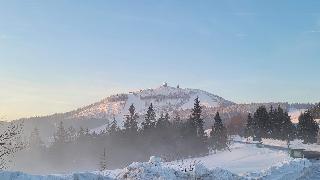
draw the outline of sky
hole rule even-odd
[[[267,1],[257,0],[203,0],[199,1],[179,0],[139,0],[135,1],[127,0],[27,0],[23,1],[13,0],[0,0],[0,119],[6,120],[39,115],[45,115],[57,112],[65,112],[97,101],[112,94],[159,86],[164,81],[175,87],[178,83],[182,87],[202,89],[238,103],[263,102],[320,102],[320,7],[320,1],[312,0],[271,0]]]

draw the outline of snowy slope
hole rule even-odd
[[[208,107],[220,107],[235,104],[218,96],[207,92],[202,90],[194,89],[188,89],[178,88],[167,86],[160,86],[160,87],[151,89],[147,89],[128,93],[129,94],[119,94],[111,96],[99,102],[86,107],[80,109],[76,111],[72,114],[72,118],[93,118],[97,119],[102,118],[111,119],[115,118],[120,126],[122,124],[124,115],[128,113],[128,109],[132,103],[134,105],[138,114],[144,114],[151,103],[152,103],[157,114],[169,112],[167,113],[171,114],[174,110],[182,110],[191,109],[193,106],[195,97],[199,97],[202,105]],[[104,129],[104,127],[100,127],[100,129]],[[99,128],[95,130],[99,131]]]

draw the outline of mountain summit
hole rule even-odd
[[[153,104],[154,108],[157,113],[172,113],[173,111],[190,109],[193,107],[194,99],[198,96],[202,106],[210,107],[217,107],[226,106],[234,104],[233,102],[224,99],[218,96],[199,89],[185,89],[178,87],[170,87],[165,83],[159,87],[136,91],[125,94],[119,94],[110,96],[106,98],[101,101],[77,110],[74,114],[72,118],[93,118],[97,119],[104,118],[116,118],[118,122],[122,121],[123,117],[127,112],[130,105],[132,104],[135,106],[137,114],[144,114],[151,103]]]

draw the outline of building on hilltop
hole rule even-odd
[[[168,86],[167,82],[164,82],[163,85],[163,87],[168,87]]]

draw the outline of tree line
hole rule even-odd
[[[55,164],[61,164],[61,161],[65,162],[55,168],[66,169],[71,166],[81,166],[81,162],[93,162],[90,166],[83,167],[83,169],[99,165],[98,169],[122,167],[136,161],[146,161],[151,156],[159,156],[168,161],[182,158],[199,156],[208,154],[210,150],[215,151],[228,149],[230,142],[227,131],[218,112],[213,119],[214,123],[210,132],[206,133],[204,129],[204,121],[202,115],[202,108],[198,97],[194,101],[194,106],[191,111],[188,119],[181,119],[179,114],[172,114],[171,116],[167,113],[156,114],[153,104],[151,103],[145,114],[140,117],[136,112],[134,104],[129,107],[128,114],[124,116],[123,127],[118,125],[116,119],[113,119],[105,129],[99,133],[91,132],[87,129],[81,128],[77,132],[73,127],[65,128],[62,121],[59,123],[52,139],[52,143],[49,147],[45,147],[39,135],[39,130],[35,128],[31,135],[29,143],[30,150],[39,149],[35,154],[42,154],[46,159],[51,161],[50,165]],[[142,123],[138,121],[143,118]]]
[[[212,121],[213,125],[208,131],[205,131],[201,105],[199,99],[196,98],[192,109],[187,119],[181,119],[179,114],[172,114],[164,113],[156,114],[153,104],[150,104],[144,115],[137,115],[134,103],[129,107],[128,112],[124,117],[122,126],[114,118],[101,133],[91,132],[89,129],[81,128],[78,131],[72,127],[65,128],[63,122],[59,123],[52,138],[52,142],[50,146],[45,146],[39,135],[39,131],[36,127],[29,138],[28,145],[32,160],[37,162],[48,163],[39,167],[54,167],[55,170],[59,169],[64,170],[74,170],[74,166],[82,170],[84,169],[89,170],[96,166],[96,169],[117,168],[126,166],[135,161],[147,161],[150,156],[159,156],[168,161],[190,157],[206,155],[210,151],[215,152],[221,150],[229,150],[230,140],[230,135],[221,118],[219,112],[216,113]],[[299,123],[295,125],[291,122],[290,117],[280,106],[276,108],[270,107],[269,111],[265,106],[260,106],[253,114],[249,114],[243,135],[246,137],[253,137],[258,140],[262,138],[270,138],[289,141],[295,138],[303,139],[305,143],[312,143],[316,141],[318,126],[314,120],[311,112],[307,111],[299,116]]]
[[[280,106],[275,109],[271,106],[268,112],[265,106],[260,106],[254,113],[253,115],[249,114],[247,120],[245,131],[245,137],[254,137],[254,139],[261,140],[261,138],[268,138],[291,141],[295,138],[302,139],[304,143],[315,143],[317,140],[317,138],[319,127],[317,123],[311,114],[311,111],[308,110],[299,116],[299,121],[296,125],[292,123],[290,117],[287,112],[284,111]]]

